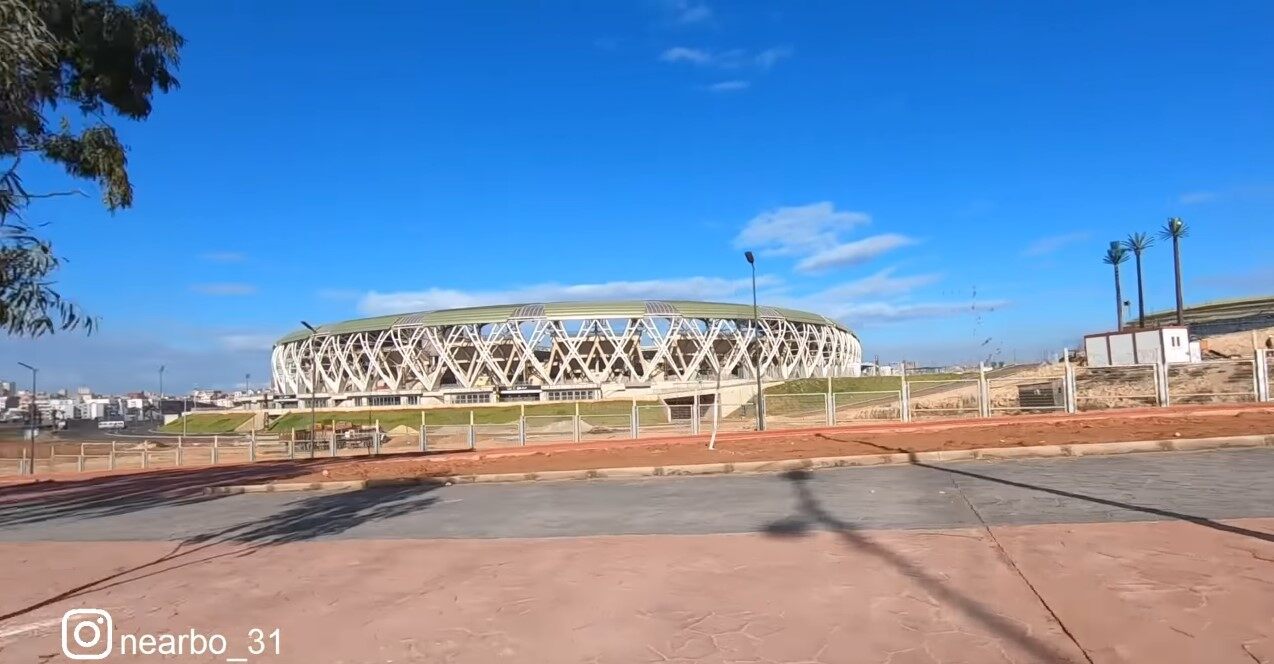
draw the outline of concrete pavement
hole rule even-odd
[[[56,620],[70,607],[111,609],[119,632],[198,630],[226,633],[232,653],[177,661],[219,661],[246,654],[248,629],[278,627],[285,638],[282,654],[250,661],[317,662],[893,662],[1274,662],[1274,450],[1252,450],[847,469],[804,474],[382,489],[336,494],[264,494],[209,498],[186,493],[2,505],[0,521],[0,661],[61,661]]]

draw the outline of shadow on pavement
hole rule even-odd
[[[258,482],[271,479],[285,479],[313,473],[321,467],[311,463],[284,461],[222,467],[208,467],[150,471],[121,475],[112,475],[65,482],[44,482],[0,488],[0,527],[38,523],[59,519],[89,519],[126,514],[159,506],[171,506],[203,502],[217,497],[204,495],[202,489],[207,486]]]
[[[1073,660],[1048,644],[1036,639],[1018,623],[996,613],[977,601],[946,585],[941,578],[884,546],[859,533],[850,523],[842,521],[822,507],[811,491],[808,483],[812,476],[808,471],[797,470],[786,473],[782,476],[791,482],[797,496],[799,515],[770,523],[764,529],[765,534],[776,537],[800,537],[819,527],[826,528],[839,536],[849,545],[889,564],[905,576],[915,580],[937,599],[958,609],[983,625],[995,634],[1011,641],[1031,654],[1033,662],[1064,662]]]
[[[1207,518],[1159,508],[1139,505],[1058,489],[1000,478],[970,471],[943,466],[932,465],[918,460],[914,453],[903,449],[890,447],[859,440],[847,441],[820,434],[829,439],[844,442],[858,442],[887,452],[909,454],[909,464],[941,472],[1049,494],[1161,517],[1179,520],[1220,531],[1248,537],[1268,542],[1274,542],[1274,534],[1250,529]]]
[[[156,559],[77,586],[25,607],[0,615],[1,622],[63,600],[149,578],[185,567],[225,557],[250,555],[264,548],[340,534],[362,524],[393,518],[428,508],[438,499],[427,495],[443,484],[436,483],[337,493],[324,493],[300,500],[283,510],[264,518],[240,523],[217,531],[201,534],[180,542],[168,553]]]

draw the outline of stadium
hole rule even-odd
[[[311,394],[316,407],[354,407],[526,401],[566,401],[672,395],[720,379],[723,384],[754,380],[758,352],[761,377],[767,380],[859,375],[862,349],[857,337],[843,325],[822,315],[776,307],[748,305],[703,302],[651,301],[565,302],[489,306],[400,314],[332,323],[293,332],[276,341],[271,353],[272,379],[279,406],[310,406]]]

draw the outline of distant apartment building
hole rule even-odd
[[[111,398],[101,397],[90,397],[82,400],[78,405],[78,418],[83,419],[96,420],[113,419],[113,416],[118,416],[118,407],[113,404]]]

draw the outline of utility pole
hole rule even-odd
[[[745,257],[751,268],[751,278],[753,302],[753,324],[754,340],[756,345],[755,366],[756,389],[757,431],[763,431],[765,426],[764,420],[761,369],[761,352],[759,310],[757,303],[755,257],[751,251],[745,251]]]
[[[30,397],[29,460],[29,464],[28,473],[34,475],[35,457],[35,438],[38,430],[36,402],[37,380],[38,369],[32,366],[22,362],[18,362],[18,364],[30,370],[32,374],[32,389]]]
[[[315,345],[315,339],[318,334],[318,330],[302,319],[301,324],[310,331],[311,372],[310,399],[311,422],[310,427],[310,459],[314,458],[314,452],[317,441],[316,436],[316,399],[315,395],[317,384],[317,349]],[[333,453],[335,440],[335,426],[333,432]]]
[[[165,369],[165,365],[160,365],[158,372],[159,376],[159,396],[158,401],[159,419],[162,425],[163,413],[163,396],[164,392],[163,387],[163,377]]]

